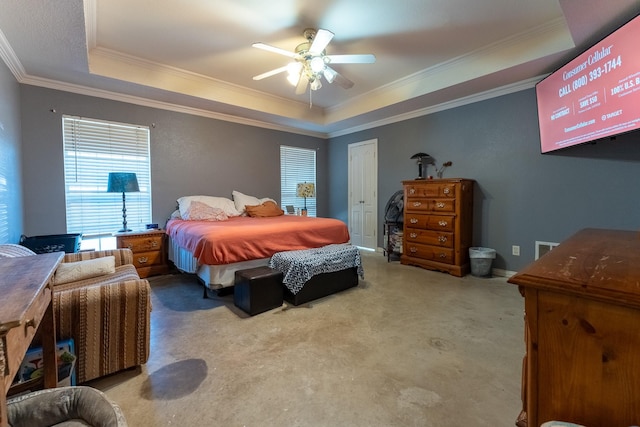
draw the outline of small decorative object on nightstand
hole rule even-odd
[[[141,279],[155,275],[166,274],[169,269],[167,259],[167,255],[166,238],[164,230],[152,229],[137,232],[115,233],[118,248],[127,248],[133,251],[134,264]]]

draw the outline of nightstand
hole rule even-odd
[[[150,276],[168,273],[169,269],[167,258],[166,236],[164,230],[157,230],[155,229],[136,232],[127,232],[115,233],[118,248],[127,248],[132,250],[134,264],[140,277],[145,278]]]

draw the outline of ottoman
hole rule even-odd
[[[234,304],[239,308],[251,316],[279,307],[283,304],[282,273],[267,266],[263,266],[244,270],[235,271],[234,294]]]
[[[358,277],[364,278],[360,254],[357,247],[349,244],[333,244],[319,248],[276,253],[272,256],[269,266],[283,272],[284,299],[295,306],[339,292],[358,285]]]

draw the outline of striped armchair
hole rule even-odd
[[[77,355],[76,370],[77,383],[81,383],[125,369],[143,364],[148,360],[150,343],[150,321],[151,303],[149,282],[145,279],[140,279],[133,264],[133,255],[130,249],[117,249],[113,250],[72,253],[66,253],[62,263],[68,263],[99,258],[113,255],[115,259],[115,272],[100,276],[57,285],[54,277],[53,296],[57,339],[73,338]]]

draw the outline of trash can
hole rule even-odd
[[[491,268],[493,260],[496,256],[496,252],[494,249],[481,247],[470,247],[469,250],[471,274],[478,277],[491,277]]]

